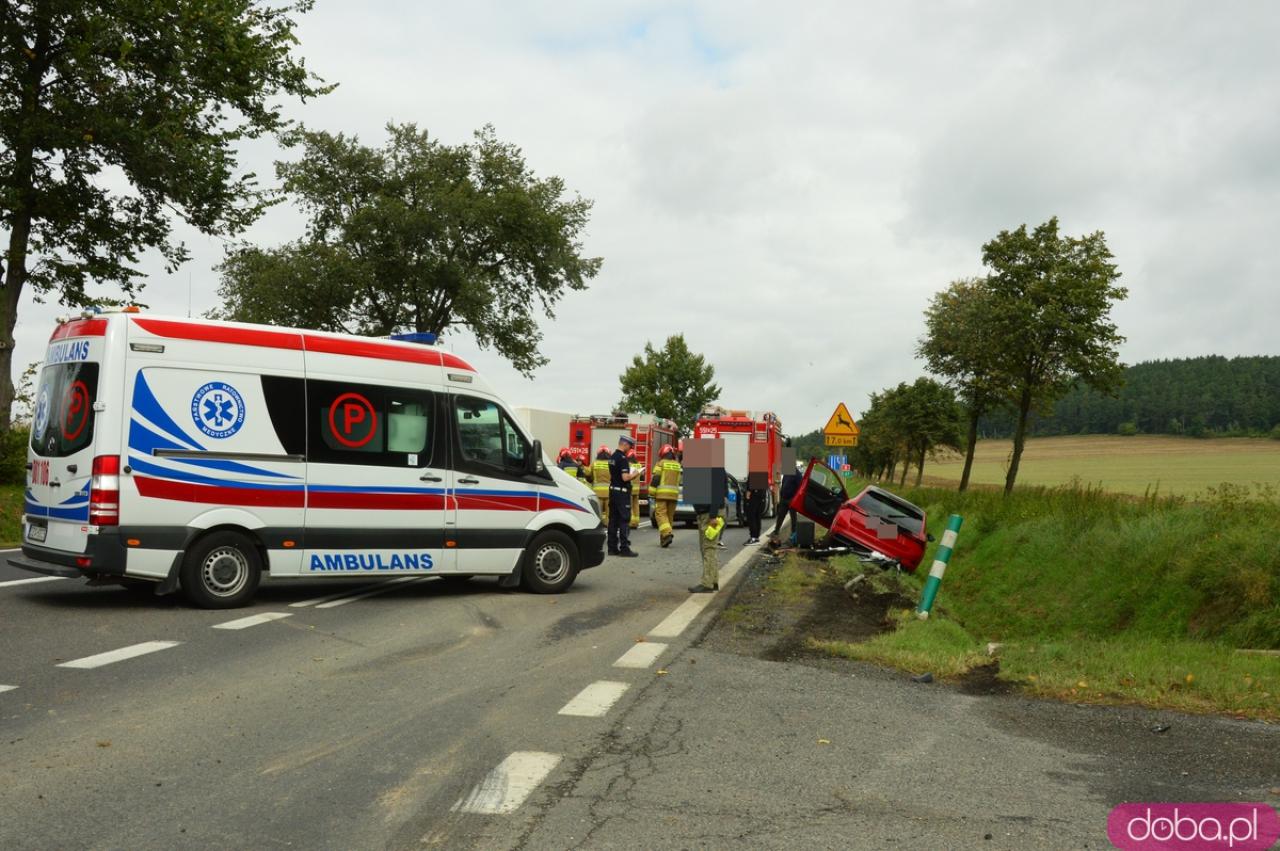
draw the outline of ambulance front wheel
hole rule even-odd
[[[579,554],[575,543],[567,534],[549,529],[537,536],[526,550],[522,571],[522,585],[528,592],[544,594],[564,592],[572,585],[580,569]]]
[[[241,534],[229,531],[219,531],[208,535],[198,541],[188,550],[180,571],[181,586],[184,594],[191,603],[202,608],[221,609],[240,607],[248,603],[253,596],[261,578],[261,558],[253,541]]]

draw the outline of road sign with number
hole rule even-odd
[[[860,432],[860,429],[845,404],[841,402],[832,414],[823,430],[825,444],[831,446],[856,446]]]

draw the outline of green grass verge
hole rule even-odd
[[[0,489],[0,548],[11,548],[19,545],[21,538],[21,520],[24,502],[24,488],[20,485],[2,485]]]
[[[1008,498],[991,491],[958,492],[936,488],[904,489],[902,494],[927,510],[936,535],[951,512],[966,518],[932,618],[923,623],[904,613],[896,630],[859,645],[826,644],[818,647],[828,653],[952,677],[985,660],[986,643],[997,640],[1003,677],[1030,692],[1084,702],[1128,702],[1193,711],[1214,711],[1280,720],[1280,657],[1237,654],[1235,648],[1280,649],[1280,507],[1272,490],[1223,485],[1196,503],[1179,497],[1137,499],[1076,486],[1054,489],[1021,489]],[[915,599],[937,544],[927,551],[919,576],[904,579],[903,591]],[[836,562],[837,570],[852,572],[853,566]]]

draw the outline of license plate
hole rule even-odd
[[[35,542],[42,543],[46,541],[47,533],[47,527],[42,525],[37,525],[33,524],[28,526],[28,540]]]

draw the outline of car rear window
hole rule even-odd
[[[894,522],[897,526],[917,535],[921,533],[923,524],[923,512],[909,504],[874,491],[868,491],[858,500],[858,506],[870,515],[880,517]]]
[[[98,381],[99,367],[97,363],[84,361],[46,366],[42,372],[35,396],[36,401],[31,434],[31,447],[40,456],[50,458],[64,458],[79,452],[92,444],[95,417],[94,406]]]

